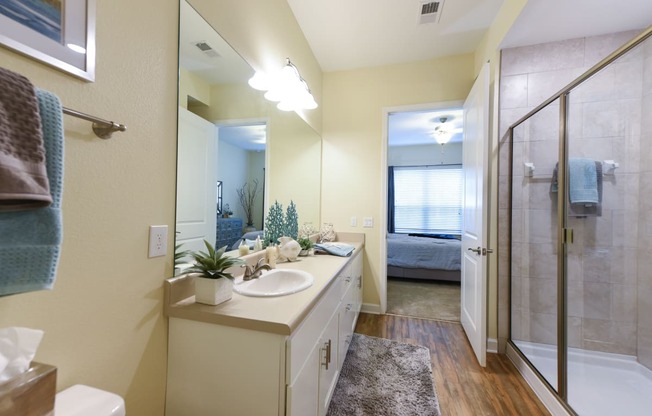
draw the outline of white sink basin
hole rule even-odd
[[[237,282],[234,286],[234,291],[242,295],[256,297],[270,297],[287,295],[299,292],[306,289],[312,285],[314,280],[312,275],[304,271],[283,269],[276,269],[269,271],[263,271],[261,277],[247,281]]]

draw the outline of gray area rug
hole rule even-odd
[[[395,342],[390,340],[354,334],[349,351],[346,358],[328,410],[327,416],[405,416],[440,416],[439,405],[433,383],[429,349],[425,347]]]

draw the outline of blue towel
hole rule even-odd
[[[53,203],[48,207],[25,211],[0,213],[0,296],[38,290],[50,290],[54,285],[62,238],[61,200],[63,184],[64,155],[62,107],[59,99],[56,95],[40,90],[37,91],[46,155],[46,166]]]
[[[571,158],[569,161],[569,196],[571,204],[583,203],[584,204],[595,204],[599,203],[598,183],[595,161],[590,159],[582,158]]]
[[[355,248],[355,247],[347,244],[337,243],[322,243],[314,245],[316,250],[326,252],[326,253],[338,256],[347,257],[351,255]]]

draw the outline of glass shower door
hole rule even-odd
[[[573,242],[567,246],[568,403],[579,415],[650,414],[650,377],[641,377],[649,371],[636,363],[641,333],[638,327],[649,315],[639,312],[637,302],[637,274],[650,272],[638,270],[639,234],[646,232],[645,213],[641,209],[641,200],[649,197],[640,186],[649,152],[643,152],[641,121],[645,97],[643,87],[646,70],[648,80],[652,80],[652,61],[645,59],[646,51],[651,51],[652,42],[648,39],[581,84],[570,92],[568,148],[569,183],[566,220],[574,235]],[[628,374],[625,369],[639,367]]]
[[[556,176],[560,137],[559,120],[559,99],[545,107],[513,130],[512,205],[511,280],[511,338],[514,343],[553,389],[557,390],[558,372],[558,331],[557,318],[558,300],[557,211],[557,191]]]

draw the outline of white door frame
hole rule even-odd
[[[445,101],[412,105],[382,108],[382,134],[383,142],[381,146],[381,162],[380,183],[381,187],[380,194],[381,198],[380,203],[381,208],[380,213],[380,230],[381,234],[380,243],[380,252],[381,266],[379,272],[380,286],[380,303],[378,313],[385,314],[387,309],[387,269],[386,265],[387,255],[387,187],[388,183],[387,174],[388,132],[388,118],[390,113],[418,111],[438,110],[452,108],[462,108],[465,100],[455,100],[451,101]],[[368,312],[376,312],[370,310]]]

